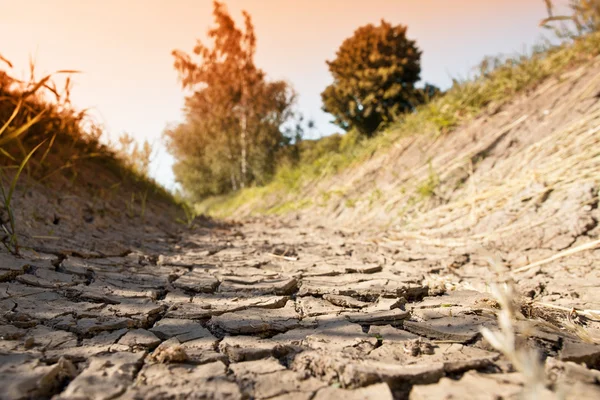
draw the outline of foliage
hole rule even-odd
[[[30,66],[31,80],[26,84],[11,77],[4,71],[0,71],[0,153],[4,159],[8,160],[12,165],[5,165],[5,161],[0,163],[0,193],[2,197],[2,205],[7,215],[7,220],[1,219],[0,224],[2,229],[0,235],[4,235],[1,240],[8,251],[14,254],[19,254],[19,247],[16,223],[12,201],[19,178],[33,155],[48,139],[43,139],[28,152],[25,148],[23,137],[33,127],[41,121],[47,110],[32,110],[30,106],[31,102],[42,88],[47,88],[52,90],[60,102],[60,96],[55,88],[49,86],[51,74],[38,81],[34,80],[34,68],[32,63]],[[5,169],[17,168],[8,185],[8,189],[4,187]],[[23,154],[23,159],[19,161],[11,148],[18,148]],[[45,159],[56,137],[53,136],[49,146],[43,156],[41,162]],[[0,55],[0,60],[12,68],[12,64]],[[67,94],[66,101],[68,102],[69,79],[67,79],[65,89]],[[21,89],[16,96],[13,87],[20,84]],[[56,73],[70,73],[75,71],[59,71]],[[25,113],[26,118],[22,118]]]
[[[42,142],[29,152],[20,164],[16,173],[13,178],[8,190],[4,190],[3,182],[0,182],[0,194],[2,195],[3,205],[8,214],[8,227],[4,225],[4,221],[1,222],[3,232],[6,236],[2,238],[2,242],[9,252],[15,254],[19,254],[19,246],[16,231],[16,226],[12,204],[12,198],[20,175],[32,156],[45,142]],[[0,173],[0,179],[2,179],[4,174]]]
[[[191,228],[196,217],[197,217],[197,213],[195,211],[193,207],[186,202],[181,200],[180,204],[181,208],[184,212],[185,220],[180,218],[176,220],[178,222],[185,225],[189,228]]]
[[[35,68],[31,63],[29,81],[22,81],[14,78],[6,71],[0,69],[0,188],[2,216],[0,223],[0,236],[4,236],[3,242],[13,253],[18,251],[18,226],[22,221],[19,213],[18,192],[25,174],[30,182],[46,185],[56,185],[64,188],[64,184],[74,185],[76,180],[82,180],[80,187],[88,189],[96,196],[121,185],[127,188],[122,192],[136,193],[136,198],[141,200],[141,216],[145,214],[147,197],[172,203],[172,197],[167,191],[146,175],[126,157],[121,157],[118,151],[100,143],[101,129],[86,118],[86,111],[73,110],[70,103],[71,74],[78,71],[61,70],[57,74],[67,74],[64,88],[58,89],[51,74],[41,79],[35,79]],[[0,61],[12,69],[11,63],[0,55]],[[144,153],[144,149],[138,149],[136,153]]]
[[[165,131],[168,148],[177,160],[173,170],[177,180],[188,194],[197,199],[210,194],[219,194],[245,187],[251,184],[265,184],[271,179],[274,173],[277,156],[281,149],[294,140],[282,130],[283,124],[292,116],[291,107],[296,95],[285,81],[267,81],[265,73],[254,65],[256,39],[250,15],[244,11],[244,30],[238,28],[222,3],[215,1],[213,14],[217,25],[207,32],[214,45],[209,47],[198,41],[193,51],[200,59],[199,63],[194,62],[191,56],[179,50],[174,51],[175,67],[179,75],[183,88],[193,91],[185,100],[185,122]]]
[[[432,166],[431,161],[429,161],[429,172],[427,178],[423,181],[417,186],[417,192],[421,198],[427,198],[431,197],[435,195],[435,191],[440,183],[439,175],[435,171]]]
[[[406,27],[401,25],[395,26],[382,20],[380,26],[366,25],[356,30],[353,36],[345,40],[337,51],[335,60],[326,62],[335,81],[321,93],[324,105],[323,110],[334,115],[334,123],[347,131],[354,128],[369,137],[384,123],[389,123],[399,114],[414,110],[415,106],[422,103],[437,93],[438,89],[428,84],[424,89],[417,89],[416,84],[420,78],[421,67],[420,62],[421,52],[413,41],[406,37]]]
[[[140,147],[133,137],[125,132],[119,139],[119,143],[120,147],[116,148],[117,155],[127,167],[139,175],[149,177],[149,169],[152,152],[152,147],[146,139],[141,147]]]
[[[378,152],[383,152],[398,142],[400,138],[420,134],[436,136],[449,134],[460,125],[467,122],[487,109],[493,112],[518,93],[531,89],[548,78],[575,66],[584,64],[600,54],[600,32],[594,32],[558,46],[543,45],[537,46],[528,54],[519,54],[508,58],[488,57],[481,63],[478,76],[473,79],[460,82],[456,80],[453,86],[442,95],[418,107],[414,112],[403,115],[385,131],[381,131],[376,137],[367,139],[353,131],[340,135],[334,135],[314,141],[304,140],[300,160],[294,167],[285,166],[278,171],[272,183],[260,190],[248,189],[232,195],[207,200],[200,205],[203,210],[214,215],[225,216],[238,212],[252,210],[256,213],[266,213],[271,209],[274,199],[284,196],[294,187],[293,197],[306,188],[316,186],[315,180],[324,179],[347,168],[361,164]]]

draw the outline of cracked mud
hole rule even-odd
[[[600,73],[597,65],[518,98],[502,112],[482,116],[468,126],[433,144],[423,135],[410,144],[351,171],[335,179],[360,192],[372,187],[387,190],[386,205],[360,201],[353,207],[343,207],[344,197],[318,209],[313,207],[279,219],[246,219],[244,225],[227,224],[199,218],[193,230],[176,225],[172,205],[149,201],[145,220],[124,217],[118,200],[90,203],[90,194],[78,185],[59,190],[33,184],[17,188],[15,212],[23,230],[21,258],[0,251],[0,399],[348,399],[520,399],[526,378],[482,337],[480,328],[497,329],[498,301],[489,294],[489,285],[497,279],[489,258],[499,258],[516,281],[523,318],[514,327],[518,347],[535,349],[545,363],[545,398],[600,399],[600,346],[565,325],[571,322],[594,338],[600,337],[598,316],[572,313],[571,309],[600,311],[600,248],[580,252],[520,271],[521,267],[600,238],[598,155],[582,161],[575,156],[599,141],[600,103],[594,101],[583,117],[575,107]],[[428,162],[420,146],[433,149],[442,179],[439,196],[404,225],[390,226],[390,219],[408,202],[402,182],[415,181],[414,166],[426,174]],[[485,153],[468,175],[459,162]],[[50,227],[58,240],[33,240]],[[541,146],[552,134],[553,146]],[[91,223],[83,211],[96,214]],[[565,180],[570,169],[578,173]],[[482,243],[495,254],[483,251]]]
[[[119,257],[84,257],[28,251],[20,258],[2,253],[0,261],[0,385],[2,398],[108,399],[177,398],[252,399],[398,399],[462,398],[471,392],[516,396],[524,385],[521,375],[507,368],[506,361],[481,338],[479,327],[496,327],[495,301],[485,293],[461,288],[439,288],[428,279],[430,264],[420,256],[413,262],[404,261],[409,254],[366,244],[359,234],[338,234],[321,229],[306,234],[297,226],[261,221],[231,228],[192,234],[175,250],[160,253],[135,251]],[[537,328],[525,340],[551,361],[553,380],[578,383],[574,387],[580,398],[593,398],[598,392],[600,346],[585,343],[567,332]],[[293,250],[296,256],[287,260],[270,251],[273,246]],[[461,268],[483,269],[478,263],[464,259]],[[451,254],[437,264],[450,265],[460,256]],[[519,282],[523,286],[532,285],[538,274]],[[591,306],[594,299],[587,297],[579,305]],[[284,242],[280,238],[301,238]],[[552,280],[546,287],[560,284]]]

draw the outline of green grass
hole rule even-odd
[[[423,181],[417,185],[417,192],[422,199],[429,198],[435,195],[435,189],[440,185],[440,180],[438,175],[433,168],[431,162],[429,162],[429,173],[427,178]]]
[[[298,211],[309,207],[313,205],[312,200],[308,199],[300,199],[296,200],[284,202],[280,204],[265,211],[265,214],[270,215],[280,215],[285,214],[291,212]]]
[[[194,221],[197,216],[197,213],[192,206],[190,206],[187,202],[183,201],[182,200],[179,204],[184,214],[185,219],[180,218],[176,221],[190,228],[193,226]]]
[[[351,198],[347,199],[346,198],[345,205],[348,208],[355,208],[357,203],[357,200],[355,199],[349,199]]]
[[[382,191],[379,189],[375,189],[370,195],[368,199],[369,205],[369,207],[371,207],[376,204],[378,203],[378,201],[382,199],[384,195]]]
[[[13,177],[12,181],[7,190],[4,187],[3,179],[4,173],[0,173],[0,192],[2,196],[3,205],[8,214],[9,221],[8,222],[8,228],[2,223],[2,228],[6,236],[2,240],[3,244],[9,252],[18,255],[19,253],[19,247],[17,235],[17,231],[12,204],[12,198],[21,173],[33,155],[44,143],[43,141],[27,154],[20,164],[17,171]]]
[[[199,204],[199,209],[212,215],[227,216],[242,208],[249,209],[255,214],[270,213],[274,201],[294,201],[293,196],[300,196],[307,184],[338,173],[350,167],[364,162],[375,154],[384,151],[401,138],[414,135],[428,135],[436,137],[448,134],[487,110],[491,111],[500,107],[519,93],[532,89],[549,77],[556,76],[572,67],[585,64],[600,53],[600,33],[592,33],[560,46],[538,46],[529,53],[506,58],[489,58],[481,63],[477,76],[470,80],[458,81],[441,96],[418,108],[414,113],[406,114],[372,139],[363,139],[353,132],[302,143],[300,161],[294,165],[281,166],[270,184],[260,188],[249,188],[229,195],[206,199]],[[433,195],[436,184],[435,179],[429,179],[419,185],[419,195],[425,197]]]

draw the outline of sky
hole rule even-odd
[[[162,133],[167,125],[181,122],[184,94],[178,82],[170,51],[178,48],[190,53],[197,38],[203,39],[212,22],[212,0],[0,0],[0,54],[13,63],[12,75],[27,78],[30,58],[34,59],[38,76],[61,69],[75,69],[83,72],[73,77],[72,103],[77,109],[89,108],[91,117],[105,129],[107,139],[115,140],[126,131],[139,141],[147,140],[155,147],[150,174],[168,188],[174,188],[175,182],[171,167],[173,159],[165,150]],[[315,137],[338,132],[338,128],[330,123],[331,117],[321,111],[321,91],[332,82],[325,61],[333,59],[340,44],[360,26],[370,23],[378,24],[382,18],[390,23],[408,25],[407,37],[416,41],[422,52],[422,80],[446,89],[454,78],[467,78],[485,55],[510,54],[525,51],[549,33],[537,25],[546,14],[544,0],[224,0],[232,16],[241,23],[241,10],[247,10],[253,18],[257,40],[256,64],[266,72],[269,78],[289,80],[299,96],[297,109],[316,122]]]

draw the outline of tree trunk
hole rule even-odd
[[[237,184],[234,173],[235,172],[231,171],[230,177],[233,191],[237,191]]]
[[[241,124],[241,135],[240,139],[241,143],[241,175],[240,184],[241,188],[244,188],[247,180],[247,168],[248,170],[247,161],[247,118],[244,109],[244,113],[242,117]]]
[[[235,191],[234,192],[238,190],[238,183],[235,174],[235,169],[231,169],[230,176],[232,191]],[[233,165],[235,165],[234,157],[230,148],[228,158]]]

